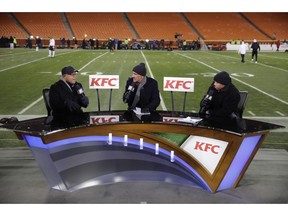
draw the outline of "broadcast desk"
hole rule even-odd
[[[1,125],[2,128],[13,130],[19,138],[25,140],[48,183],[49,187],[58,190],[71,192],[82,188],[119,182],[140,181],[150,181],[165,182],[173,184],[182,184],[205,189],[211,192],[215,192],[236,187],[240,181],[261,144],[270,130],[281,128],[283,126],[246,119],[246,130],[241,130],[231,124],[227,127],[212,124],[204,120],[196,124],[182,122],[190,113],[161,111],[146,115],[138,116],[132,111],[102,111],[96,112],[84,113],[78,116],[67,116],[56,119],[50,116]],[[179,141],[172,141],[169,136]]]

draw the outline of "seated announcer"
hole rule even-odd
[[[226,71],[221,71],[214,76],[214,81],[207,91],[207,93],[201,101],[199,115],[202,117],[210,119],[217,122],[221,122],[227,120],[232,119],[233,113],[237,113],[237,107],[240,100],[240,95],[238,90],[232,83],[230,75]]]
[[[67,66],[62,69],[62,75],[59,81],[53,84],[50,88],[49,99],[52,110],[52,116],[58,116],[74,114],[78,114],[83,112],[81,107],[87,108],[88,104],[89,104],[89,100],[87,96],[85,96],[82,84],[77,82],[77,74],[78,70],[75,69],[71,66]]]
[[[141,108],[141,112],[145,112],[144,110],[151,112],[156,110],[160,103],[160,99],[158,85],[157,81],[154,79],[146,76],[146,68],[144,63],[140,63],[140,64],[134,67],[132,71],[132,77],[128,78],[127,83],[126,81],[125,91],[123,95],[123,101],[128,104],[128,110],[135,109],[136,107]]]

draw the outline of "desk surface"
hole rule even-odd
[[[117,110],[115,111],[87,112],[82,114],[70,116],[63,116],[56,118],[51,116],[38,118],[5,124],[0,127],[12,130],[16,132],[27,133],[34,135],[41,136],[53,133],[60,130],[63,130],[72,128],[85,127],[93,125],[136,123],[134,124],[149,123],[154,124],[152,123],[190,125],[193,127],[209,128],[215,130],[219,130],[236,134],[240,136],[246,134],[264,131],[268,131],[284,127],[284,126],[248,119],[244,119],[246,126],[245,130],[238,128],[234,121],[217,123],[204,119],[197,124],[191,124],[178,121],[189,116],[193,118],[198,118],[198,114],[178,112],[164,111],[155,112],[148,115],[137,116],[133,111]]]

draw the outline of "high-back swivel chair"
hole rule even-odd
[[[50,116],[52,115],[52,109],[50,105],[49,99],[49,95],[50,89],[48,88],[44,88],[42,91],[43,97],[47,111],[47,115]]]

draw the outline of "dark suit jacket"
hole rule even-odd
[[[144,108],[148,108],[151,111],[156,110],[160,103],[160,99],[158,86],[158,82],[152,78],[146,76],[147,80],[145,84],[140,91],[140,99],[136,106],[142,109]],[[131,94],[127,103],[128,103],[128,110],[131,105],[132,105],[138,86],[136,86],[135,89]],[[123,98],[125,94],[128,90],[128,87],[132,84],[133,80],[132,78],[129,78],[126,83],[125,92],[123,96]]]
[[[81,113],[83,112],[81,108],[82,107],[87,107],[87,104],[82,104],[81,101],[81,97],[73,87],[72,88],[72,92],[71,90],[64,81],[60,80],[50,86],[49,99],[52,110],[52,113],[55,117],[55,115],[59,116],[63,115],[67,115],[75,113]],[[73,112],[70,111],[66,105],[65,102],[67,99],[79,104],[79,109]],[[83,88],[81,84],[82,83],[76,83],[79,85]]]

